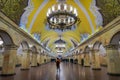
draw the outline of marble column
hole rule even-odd
[[[26,50],[28,49],[24,50],[23,49],[22,61],[21,70],[29,70],[30,66],[30,56],[31,50]]]
[[[75,62],[76,58],[76,55],[74,55],[73,58],[73,63],[77,63]]]
[[[46,61],[48,64],[48,56],[46,56]]]
[[[42,64],[42,55],[40,55],[40,64]]]
[[[39,53],[37,56],[37,61],[39,65],[41,64],[40,55]]]
[[[77,53],[77,64],[79,64],[79,55]]]
[[[78,64],[81,64],[81,55],[79,53],[78,58]]]
[[[49,62],[51,62],[51,57],[49,57]]]
[[[44,55],[44,63],[46,63],[46,55]]]
[[[77,59],[76,53],[74,56],[74,60]]]
[[[3,65],[2,69],[1,76],[10,76],[15,75],[15,70],[16,60],[17,46],[13,45],[8,45],[4,47],[5,49],[4,53],[2,54],[4,55],[3,60]]]
[[[42,58],[42,62],[44,65],[45,61],[44,63],[45,55],[43,55]]]
[[[100,62],[101,66],[107,66],[107,57],[105,56],[100,56]]]
[[[79,59],[79,55],[77,53],[76,57],[77,61]]]
[[[116,45],[108,45],[107,47],[106,45],[107,55],[107,61],[108,65],[107,63],[108,67],[107,68],[108,74],[113,75],[120,75],[120,54],[118,50],[118,49],[120,46]]]
[[[84,52],[84,66],[86,67],[90,67],[90,57],[89,52]]]
[[[41,55],[41,64],[45,63],[44,62],[44,57],[45,56]]]
[[[31,67],[37,67],[37,52],[32,52],[31,63]]]
[[[79,64],[83,64],[81,62],[82,59],[84,59],[84,54],[80,54],[79,57]]]
[[[2,68],[3,64],[3,55],[4,54],[0,53],[0,70]]]
[[[68,57],[70,63],[70,59],[72,58]]]
[[[92,69],[95,70],[101,70],[100,62],[99,51],[100,50],[90,50],[93,51],[91,53],[92,57],[91,55],[92,59]]]
[[[44,57],[45,56],[41,55],[41,64],[45,63],[44,62]]]
[[[45,61],[46,58],[46,55],[44,55],[43,58],[43,63],[47,63]]]
[[[49,56],[45,57],[47,58],[46,62],[47,60],[47,63],[51,61],[49,61]]]
[[[51,62],[51,59],[49,55],[48,60],[48,62]]]
[[[21,66],[21,62],[22,58],[20,54],[19,53],[16,57],[16,67]]]

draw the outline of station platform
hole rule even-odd
[[[75,64],[67,62],[62,62],[60,65],[60,71],[58,71],[56,70],[56,66],[55,62],[51,62],[51,63],[44,64],[40,66],[36,67],[31,67],[30,70],[21,71],[19,66],[18,68],[17,66],[16,70],[16,74],[13,76],[8,76],[6,77],[0,76],[0,80],[120,80],[120,76],[111,76],[107,74],[106,67],[102,67],[102,69],[100,70],[93,70],[89,67],[82,67],[81,65],[77,64]]]

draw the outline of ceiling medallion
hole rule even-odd
[[[73,7],[72,6],[65,3],[65,1],[60,1],[62,2],[59,2],[51,7],[51,8],[48,9],[47,14],[47,23],[50,29],[63,31],[66,30],[71,30],[77,27],[75,26],[77,25],[74,25],[80,23],[80,19],[78,17],[77,9]]]

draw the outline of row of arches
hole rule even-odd
[[[14,42],[14,41],[10,35],[6,31],[2,30],[0,30],[0,66],[2,69],[1,75],[5,76],[8,75],[14,75],[15,73],[15,66],[17,66],[21,65],[21,70],[29,70],[31,65],[31,67],[35,67],[46,62],[49,62],[50,60],[50,56],[46,54],[48,53],[40,46],[39,49],[33,44],[32,46],[32,44],[28,44],[28,42],[24,40],[20,42],[20,45],[16,45]]]
[[[90,67],[94,70],[101,70],[101,65],[103,66],[107,66],[107,70],[109,74],[114,75],[120,75],[120,68],[119,70],[120,64],[119,66],[120,62],[119,59],[120,61],[120,31],[118,31],[118,32],[114,34],[110,40],[109,44],[107,44],[107,45],[100,41],[94,41],[94,43],[93,44],[89,44],[89,43],[84,47],[77,47],[79,48],[75,50],[71,56],[67,56],[70,58],[73,58],[74,60],[76,59],[78,60],[78,64],[83,64],[82,61],[83,59],[84,61],[84,65],[82,66]]]

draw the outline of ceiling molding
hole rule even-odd
[[[30,26],[28,30],[30,32],[36,19],[38,15],[43,8],[48,2],[50,0],[44,0],[44,1],[39,7],[32,20]]]
[[[85,8],[81,3],[79,0],[74,0],[75,2],[81,9],[84,13],[87,18],[87,19],[89,23],[93,34],[95,32],[93,24],[91,19],[90,18],[90,17]]]

